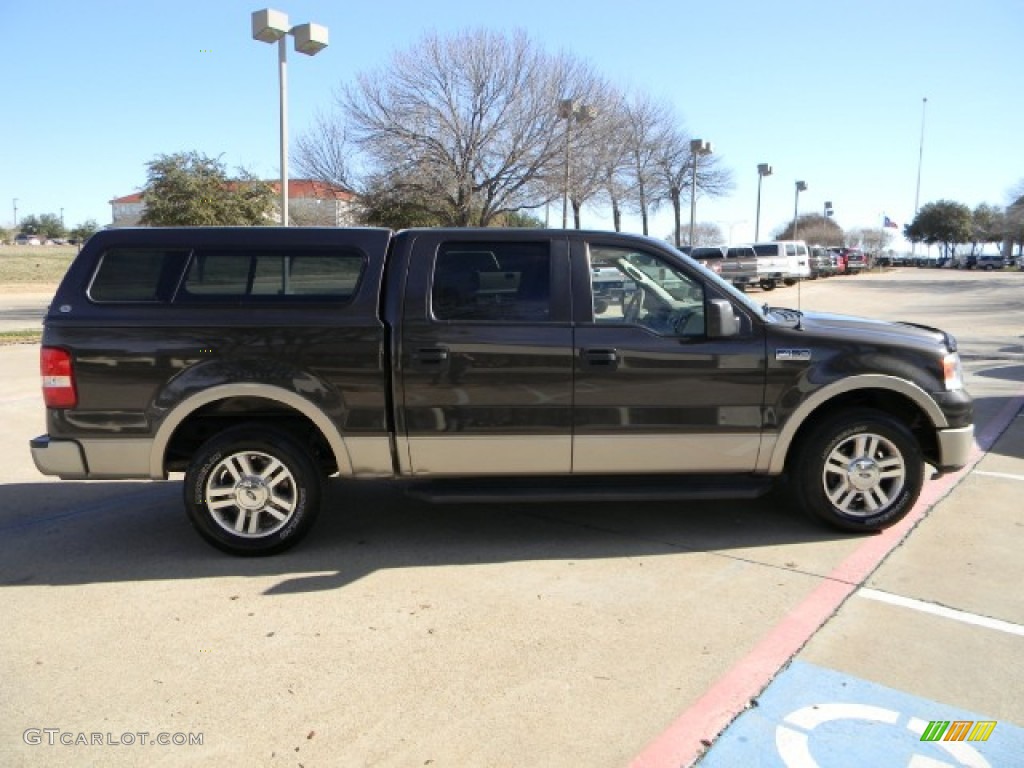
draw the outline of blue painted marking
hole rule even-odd
[[[804,662],[795,661],[772,682],[758,701],[759,705],[748,710],[732,723],[698,764],[703,768],[729,768],[753,766],[764,768],[842,768],[884,767],[907,768],[918,758],[918,765],[955,767],[986,764],[995,768],[1016,768],[1024,764],[1024,728],[1000,719],[987,742],[921,742],[920,731],[931,720],[993,721],[997,718],[962,710]]]

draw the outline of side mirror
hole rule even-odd
[[[708,307],[709,313],[708,317],[707,334],[709,338],[725,338],[739,335],[740,329],[740,322],[730,302],[724,299],[717,298],[709,300]]]

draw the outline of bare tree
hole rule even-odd
[[[893,234],[890,230],[883,227],[876,227],[872,228],[862,228],[851,231],[847,233],[848,238],[852,235],[856,235],[859,247],[868,253],[877,255],[881,255],[890,244],[893,238]]]
[[[818,213],[800,215],[797,220],[796,233],[798,238],[810,244],[829,247],[836,246],[856,246],[860,240],[859,229],[852,234],[846,233],[833,219]],[[782,228],[776,231],[774,235],[775,239],[782,240],[794,239],[794,225],[791,221]]]
[[[342,91],[341,104],[355,143],[363,150],[371,173],[401,180],[418,201],[428,204],[442,223],[458,226],[487,225],[500,214],[543,206],[552,196],[552,172],[564,150],[564,126],[559,126],[558,101],[572,94],[585,99],[593,88],[591,69],[567,55],[552,57],[539,52],[522,31],[508,37],[494,31],[468,31],[446,40],[430,34],[408,50],[395,55],[388,70],[360,75],[355,86]]]
[[[649,235],[649,211],[656,201],[664,196],[660,186],[661,180],[657,167],[657,159],[662,150],[671,124],[669,113],[665,106],[642,94],[634,94],[624,101],[623,114],[627,150],[629,159],[629,169],[634,181],[632,204],[641,216],[643,234]]]
[[[351,158],[353,151],[343,124],[320,114],[316,119],[312,131],[299,137],[296,144],[297,148],[295,159],[296,167],[301,175],[313,179],[351,190],[354,184],[351,172]]]
[[[621,96],[611,86],[592,75],[587,80],[589,94],[582,98],[575,98],[570,101],[576,105],[577,113],[587,117],[574,120],[571,135],[571,146],[567,145],[567,160],[571,159],[571,168],[567,168],[568,195],[572,208],[575,228],[579,229],[581,225],[581,209],[585,203],[596,200],[606,192],[609,168],[621,166],[623,155],[620,137],[621,121]],[[564,118],[567,132],[571,123],[568,118]]]
[[[675,236],[674,243],[678,248],[682,243],[682,200],[690,200],[693,190],[694,157],[690,145],[690,136],[680,129],[670,129],[664,135],[655,159],[654,167],[659,183],[654,188],[661,194],[661,198],[653,198],[654,207],[666,199],[673,207]],[[719,156],[707,155],[697,163],[697,191],[713,196],[718,196],[733,188],[732,178],[728,170],[721,168]]]
[[[694,229],[694,242],[689,244],[689,229],[685,233],[685,245],[700,246],[719,246],[726,243],[726,238],[720,226],[712,222],[696,222]],[[684,244],[677,242],[679,235],[679,228],[675,227],[673,231],[666,239],[678,248]]]

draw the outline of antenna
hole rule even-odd
[[[798,295],[797,311],[798,311],[797,323],[795,327],[796,330],[803,330],[802,325],[802,295],[801,291],[803,279],[801,276],[797,281]],[[808,259],[810,258],[808,254]]]

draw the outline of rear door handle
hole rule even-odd
[[[416,365],[424,367],[438,367],[448,360],[449,352],[447,348],[440,347],[434,348],[423,348],[417,349],[413,356],[413,361]]]

